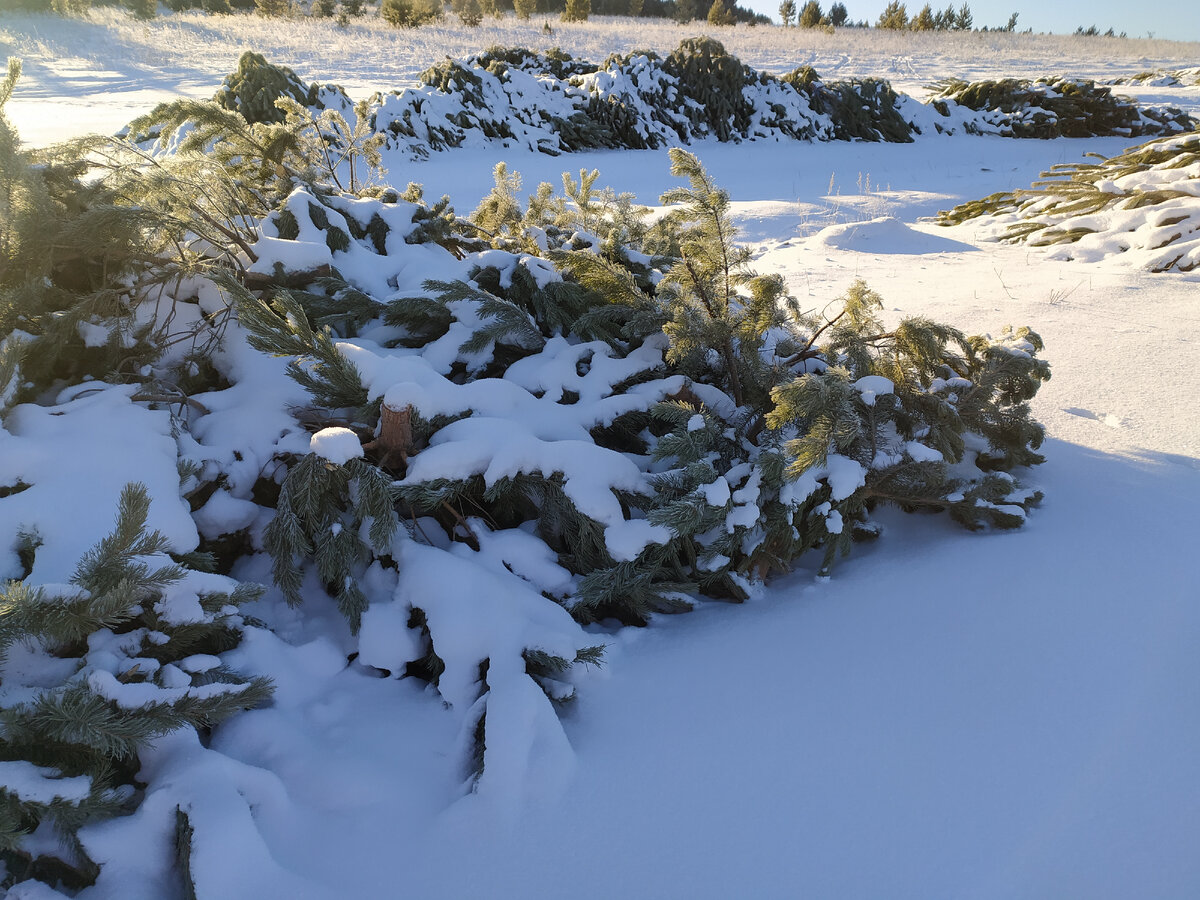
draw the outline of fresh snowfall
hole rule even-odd
[[[168,12],[144,22],[113,6],[76,17],[0,12],[0,54],[12,60],[0,131],[22,141],[1,159],[9,201],[29,184],[114,192],[84,211],[117,236],[135,205],[141,244],[120,273],[78,256],[92,293],[49,268],[34,285],[0,270],[0,891],[13,900],[232,900],[423,897],[730,898],[1197,898],[1200,886],[1200,403],[1200,44],[1093,36],[685,26],[659,20],[493,21],[394,30],[371,14],[348,22]],[[87,295],[22,319],[19,303]]]

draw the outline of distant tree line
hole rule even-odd
[[[1018,15],[1014,11],[1006,24],[992,28],[986,26],[976,30],[972,12],[967,2],[956,8],[952,4],[937,12],[927,3],[911,18],[905,4],[894,0],[888,4],[875,23],[876,28],[892,30],[931,31],[1015,31]],[[867,21],[851,22],[844,3],[837,2],[831,5],[826,14],[817,0],[809,0],[797,9],[796,0],[782,0],[779,7],[780,18],[785,28],[794,25],[803,28],[844,27],[870,27]]]
[[[590,15],[669,18],[682,23],[705,19],[710,25],[769,24],[770,18],[739,5],[734,0],[690,0],[376,0],[380,17],[396,27],[413,27],[442,18],[448,10],[469,26],[480,25],[484,19],[512,13],[522,20],[538,15],[555,16],[566,22],[587,20]],[[160,0],[171,11],[198,9],[213,14],[230,14],[236,11],[255,11],[264,16],[277,17],[310,15],[317,18],[336,18],[342,23],[376,10],[371,0]],[[922,31],[1015,31],[1019,15],[1014,11],[1004,25],[977,28],[968,3],[935,11],[928,2],[914,15],[910,16],[905,3],[892,0],[873,25],[878,29]],[[782,0],[777,10],[783,26],[804,28],[871,27],[867,20],[851,21],[845,3],[833,2],[826,12],[818,0],[807,0],[798,6],[796,0]],[[52,12],[62,15],[81,15],[93,6],[125,6],[138,18],[152,18],[157,14],[158,0],[0,0],[0,8]],[[1127,37],[1124,32],[1117,35],[1111,27],[1103,33],[1094,25],[1077,27],[1075,36]]]
[[[1110,28],[1106,32],[1101,33],[1095,24],[1087,27],[1079,26],[1074,33],[1076,36],[1093,36],[1116,37],[1127,38],[1126,31],[1119,34],[1114,33],[1114,29]]]

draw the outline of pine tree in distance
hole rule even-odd
[[[824,21],[824,16],[820,4],[815,0],[808,0],[804,4],[800,11],[798,21],[799,28],[812,29],[819,27]]]
[[[582,22],[587,20],[591,12],[591,0],[566,0],[566,4],[561,15],[562,22]]]
[[[708,11],[707,20],[710,25],[721,26],[730,26],[734,24],[734,17],[732,11],[729,9],[724,0],[714,0]]]

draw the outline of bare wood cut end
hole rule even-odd
[[[404,469],[413,450],[412,420],[413,408],[410,404],[401,409],[384,404],[381,411],[379,437],[364,446],[364,450],[376,452],[378,462],[382,467],[392,469]]]

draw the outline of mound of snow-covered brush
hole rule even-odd
[[[1057,77],[1032,80],[1008,79],[967,83],[955,80],[943,83],[929,102],[939,113],[960,126],[966,133],[1047,139],[1061,137],[1115,136],[1142,137],[1183,132],[1196,128],[1196,120],[1179,109],[1171,107],[1139,107],[1133,100],[1112,94],[1111,89],[1088,80]],[[945,124],[935,123],[940,131]]]
[[[1053,254],[1058,258],[1094,261],[1117,256],[1126,264],[1155,271],[1190,271],[1200,265],[1200,135],[1192,134],[1155,140],[1095,163],[1074,163],[1054,167],[1028,189],[1001,193],[962,205],[940,215],[940,223],[950,225],[984,217],[979,226],[984,237],[1008,241],[1024,241],[1034,246],[1059,248]]]
[[[779,278],[755,275],[734,239],[726,197],[688,152],[671,150],[673,170],[685,183],[661,198],[670,211],[651,226],[629,196],[595,189],[595,171],[519,199],[519,181],[498,165],[495,188],[468,220],[408,189],[387,188],[378,167],[382,133],[332,107],[313,117],[306,95],[292,94],[273,116],[241,116],[239,103],[179,103],[159,115],[161,143],[89,139],[30,157],[0,116],[0,173],[19,214],[0,220],[0,516],[5,534],[0,757],[7,773],[0,811],[0,847],[10,880],[83,883],[95,877],[115,897],[124,878],[155,886],[216,884],[215,833],[233,827],[247,871],[276,871],[253,825],[253,808],[277,801],[260,773],[223,755],[207,729],[235,709],[264,703],[283,637],[272,633],[286,599],[337,647],[335,671],[426,681],[456,719],[465,783],[479,795],[515,803],[530,782],[565,773],[570,756],[554,708],[572,698],[571,666],[599,660],[603,641],[584,625],[644,624],[654,612],[682,612],[704,598],[743,599],[774,572],[805,564],[824,574],[857,541],[880,533],[870,516],[879,504],[946,513],[969,528],[1019,526],[1038,497],[1011,473],[1036,462],[1043,433],[1026,404],[1050,373],[1028,328],[977,338],[920,317],[884,324],[880,298],[860,281],[824,310],[803,310]],[[115,534],[74,509],[81,496],[114,502],[122,497]],[[244,616],[250,576],[274,583]],[[113,849],[143,845],[135,863]]]
[[[1200,84],[1200,66],[1169,71],[1160,70],[1143,72],[1130,76],[1126,76],[1113,79],[1107,83],[1118,85],[1132,85],[1162,87],[1188,86]]]
[[[423,87],[374,96],[370,103],[374,131],[389,133],[389,143],[419,157],[434,149],[492,139],[553,153],[597,147],[654,148],[712,136],[723,141],[766,139],[909,141],[921,133],[964,133],[1030,137],[1170,134],[1195,127],[1195,121],[1177,109],[1139,106],[1089,82],[1064,79],[948,85],[930,105],[896,93],[882,78],[824,82],[809,66],[780,77],[751,69],[709,37],[686,40],[664,59],[649,51],[611,57],[599,66],[554,53],[546,55],[496,48],[462,62],[448,60],[422,74]]]
[[[650,50],[612,56],[598,66],[557,51],[494,48],[462,61],[447,59],[422,73],[420,86],[372,96],[358,109],[371,132],[381,137],[386,147],[416,159],[436,150],[494,142],[553,154],[595,148],[653,148],[683,144],[711,136],[723,141],[782,139],[911,142],[916,135],[968,133],[1026,137],[1169,134],[1194,128],[1196,122],[1177,109],[1142,107],[1091,83],[1057,79],[949,84],[928,105],[895,92],[884,79],[824,81],[807,65],[781,77],[754,70],[726,52],[720,42],[704,37],[686,40],[664,59]],[[305,85],[289,68],[270,65],[258,54],[246,53],[215,98],[223,107],[241,112],[250,121],[282,121],[273,99],[286,96],[318,112],[329,107],[347,115],[354,106],[337,86]],[[136,131],[142,137],[161,134],[163,127],[181,124],[166,113],[143,120]]]

